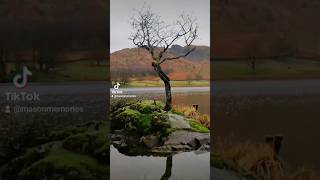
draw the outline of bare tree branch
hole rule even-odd
[[[161,64],[166,61],[169,60],[174,60],[182,58],[187,56],[191,53],[197,48],[195,47],[192,48],[185,53],[185,54],[173,57],[164,58],[164,59],[159,62],[159,64]]]
[[[154,13],[148,8],[144,6],[141,10],[137,11],[137,15],[131,18],[131,23],[133,32],[129,38],[137,47],[146,49],[150,53],[152,58],[156,63],[161,64],[168,60],[172,60],[177,59],[188,56],[192,52],[196,49],[191,45],[198,36],[198,26],[195,19],[190,16],[186,15],[181,15],[175,23],[171,24],[167,24],[162,21],[160,17]],[[178,43],[183,43],[185,48],[187,51],[182,54],[174,56],[170,56],[168,52],[172,45],[176,44]]]

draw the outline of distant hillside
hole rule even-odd
[[[213,48],[212,57],[219,58],[233,58],[253,56],[278,56],[282,55],[301,56],[307,56],[320,57],[320,24],[317,23],[320,17],[320,1],[316,0],[310,0],[306,1],[300,0],[270,0],[266,1],[252,0],[214,0],[213,5],[214,18],[211,25],[213,30]]]
[[[97,46],[105,48],[108,33],[107,24],[108,16],[107,18],[108,10],[105,0],[0,0],[0,47],[23,48],[29,48],[38,46],[43,47],[47,46],[50,47],[87,48],[96,48]]]
[[[130,49],[125,49],[112,53],[110,57],[111,71],[111,75],[113,79],[117,78],[119,76],[130,76],[130,78],[134,78],[143,80],[158,79],[151,65],[152,60],[149,54],[146,50],[137,48],[132,48]],[[195,53],[194,55],[190,54],[190,57],[183,58],[176,60],[163,63],[163,69],[170,75],[168,76],[173,80],[204,79],[210,79],[210,65],[208,53],[210,48],[208,47],[201,46]],[[170,49],[170,53],[174,54],[184,50],[184,48],[179,46],[174,46],[174,48]]]
[[[196,49],[191,53],[187,56],[187,59],[194,60],[206,60],[210,59],[210,47],[206,46],[196,46]],[[183,54],[185,54],[188,50],[187,48],[177,45],[173,45],[169,51],[170,53],[178,55]]]

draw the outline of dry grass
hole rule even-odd
[[[287,177],[286,178],[285,180],[320,180],[320,176],[314,171],[307,168],[303,168],[305,167],[298,169],[298,170]]]
[[[232,169],[243,175],[250,175],[260,180],[319,180],[320,178],[314,171],[304,168],[299,169],[301,170],[290,171],[286,168],[284,163],[275,156],[271,147],[266,144],[256,144],[249,142],[241,143],[237,143],[222,141],[218,139],[214,145],[214,153],[219,154],[228,166]]]
[[[175,113],[177,113],[182,114],[187,117],[193,119],[197,121],[205,127],[209,129],[210,129],[210,117],[208,115],[204,114],[200,114],[194,107],[190,106],[182,106],[178,105],[173,107]]]

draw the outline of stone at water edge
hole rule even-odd
[[[163,147],[170,149],[175,152],[189,151],[196,150],[202,146],[206,147],[210,147],[210,134],[208,133],[201,133],[192,131],[178,130],[169,135],[168,139],[165,141]],[[200,139],[203,144],[200,144],[199,139]],[[209,151],[210,148],[205,148]],[[162,148],[158,148],[159,151]]]
[[[210,134],[208,133],[202,133],[190,131],[180,130],[181,131],[176,131],[169,135],[169,136],[165,142],[164,145],[169,145],[184,144],[188,144],[193,141],[198,141],[195,139],[202,139],[202,142],[206,142],[210,143]]]
[[[207,138],[209,137],[203,136],[199,136],[195,137],[195,139],[197,142],[198,143],[201,145],[205,145],[210,144],[210,139]]]
[[[177,144],[179,145],[172,145],[171,147],[173,151],[188,151],[192,150],[192,147],[191,147],[187,145]]]
[[[169,121],[171,128],[178,129],[191,129],[191,127],[186,118],[180,115],[171,113],[168,113]]]
[[[153,148],[159,146],[160,143],[159,138],[158,136],[150,135],[149,136],[141,137],[141,140],[144,144],[146,146],[149,148]]]

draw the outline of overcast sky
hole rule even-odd
[[[129,23],[130,18],[135,14],[135,9],[141,9],[145,2],[149,5],[154,12],[161,16],[162,20],[168,23],[172,23],[183,13],[187,14],[191,14],[197,18],[197,22],[199,26],[199,38],[193,43],[196,45],[210,45],[210,0],[111,0],[111,22],[110,26],[111,30],[110,33],[111,43],[110,47],[112,52],[126,48],[135,47],[130,43],[132,43],[128,38],[131,32],[131,27]]]

